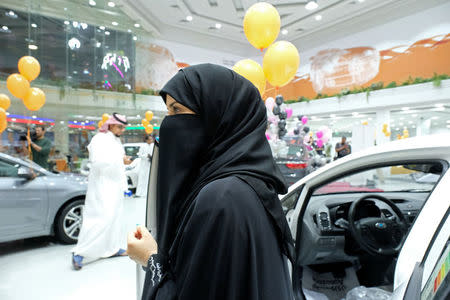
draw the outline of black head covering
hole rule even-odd
[[[266,109],[257,89],[251,82],[229,69],[217,65],[203,64],[181,69],[163,88],[160,93],[165,102],[168,94],[178,102],[195,112],[197,116],[184,116],[185,120],[191,122],[196,118],[197,122],[193,127],[203,127],[201,136],[193,137],[202,139],[200,154],[189,158],[189,162],[180,167],[172,165],[173,168],[179,168],[180,176],[170,176],[163,169],[159,174],[157,209],[158,213],[158,246],[161,251],[170,255],[169,251],[180,233],[183,221],[188,217],[189,207],[202,187],[217,179],[234,175],[248,183],[257,193],[275,226],[285,254],[292,259],[292,238],[277,195],[286,193],[287,189],[283,176],[274,161],[265,133],[267,124]],[[163,153],[171,151],[163,151],[165,126],[164,121],[161,126],[160,143],[161,147],[160,166],[161,171],[161,160],[171,160]],[[180,148],[174,155],[183,156],[187,152],[193,152],[192,148],[185,150]],[[181,128],[185,135],[189,135],[189,129]],[[171,180],[170,184],[160,180]],[[187,172],[186,168],[195,169]]]

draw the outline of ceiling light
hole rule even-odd
[[[114,21],[113,20],[112,25],[117,26],[118,24],[119,23]]]
[[[60,121],[60,124],[64,124],[64,121]]]
[[[416,125],[413,125],[412,128],[416,128]]]
[[[352,115],[355,117],[359,115],[360,114],[356,112],[352,112]]]
[[[441,117],[435,116],[434,116],[430,119],[435,120],[436,120],[440,118]]]
[[[407,107],[404,107],[400,109],[403,111],[407,111],[411,108]]]
[[[434,106],[438,108],[443,107],[444,107],[444,104],[438,103],[440,104],[435,104]]]
[[[133,31],[130,29],[127,30],[129,34],[130,33]]]
[[[217,29],[221,29],[222,25],[223,24],[217,23],[215,25],[216,30]]]
[[[96,45],[97,48],[100,48],[101,47],[101,43],[99,42],[97,42]]]
[[[358,2],[362,3],[363,2],[366,0],[358,0]]]
[[[450,123],[450,120],[447,120],[446,123]]]
[[[111,7],[115,7],[115,3],[113,2],[108,2],[108,6]]]
[[[331,113],[330,118],[335,118],[337,116],[334,114],[332,114]]]
[[[315,18],[316,21],[318,21],[322,20],[322,16],[320,15],[316,15]]]
[[[313,10],[317,8],[318,8],[318,6],[317,1],[313,0],[309,1],[308,2],[305,6],[306,9],[309,10]]]
[[[400,126],[404,126],[404,123],[402,122],[399,123]]]
[[[109,37],[110,33],[109,31],[105,31],[105,35],[108,35]]]
[[[401,129],[397,127],[395,130],[397,130],[397,131]]]
[[[190,22],[194,19],[193,18],[191,15],[187,15],[189,16],[186,16],[186,20]]]
[[[93,0],[89,0],[89,5],[94,6],[96,5],[96,2]]]
[[[284,35],[287,35],[288,34],[288,30],[286,29],[284,29],[280,32]]]
[[[105,26],[101,26],[99,27],[101,30],[105,30]]]
[[[408,121],[408,124],[413,124],[413,122],[412,121]]]
[[[80,23],[81,28],[84,30],[88,28],[88,25],[85,23]]]
[[[31,50],[37,50],[38,48],[38,46],[36,45],[31,44],[27,46],[29,47],[28,48]]]
[[[140,28],[140,24],[136,23],[135,22],[134,27],[139,28]]]
[[[134,36],[133,39],[135,42],[137,40],[137,36]]]
[[[34,115],[33,114],[32,118],[35,119],[38,117]]]
[[[5,32],[6,31],[9,29],[7,26],[2,26],[2,28]]]
[[[74,28],[78,27],[79,23],[77,21],[73,21],[72,23],[73,27],[76,27]]]
[[[33,23],[32,22],[31,27],[36,28],[37,28],[37,24]]]
[[[419,115],[417,114],[413,114],[412,117],[417,117]]]
[[[71,50],[75,50],[80,48],[81,44],[79,40],[76,38],[75,37],[71,38],[68,42],[68,45]]]
[[[65,26],[66,25],[69,25],[71,23],[68,21],[64,21]]]

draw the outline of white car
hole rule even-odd
[[[296,299],[368,299],[372,300],[379,299],[449,299],[450,284],[450,220],[449,216],[450,196],[450,135],[439,135],[401,140],[365,150],[335,161],[308,175],[289,188],[289,192],[280,199],[296,244],[296,263],[291,267],[292,283]],[[156,194],[158,147],[155,148],[150,179],[151,191],[148,195],[146,225],[152,233],[156,235]],[[137,273],[137,296],[139,300],[142,291],[144,275],[139,267]]]
[[[450,196],[450,134],[415,138],[393,142],[353,154],[332,163],[305,177],[291,187],[285,196],[280,197],[291,230],[296,243],[296,263],[292,269],[292,280],[296,299],[449,299],[450,281],[448,274],[450,267],[450,220],[449,216]]]

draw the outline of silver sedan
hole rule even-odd
[[[87,177],[65,173],[55,174],[46,170],[29,160],[24,160],[0,153],[0,242],[5,242],[20,239],[40,236],[55,235],[61,243],[71,244],[76,243],[82,222],[82,216],[87,187]]]

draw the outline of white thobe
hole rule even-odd
[[[89,152],[90,170],[88,181],[88,186],[83,214],[83,222],[76,247],[72,251],[75,255],[80,255],[89,259],[94,259],[108,257],[117,253],[120,248],[124,248],[126,241],[126,235],[123,229],[122,216],[124,193],[127,189],[127,183],[123,159],[125,155],[124,149],[119,138],[115,136],[111,131],[104,133],[97,133],[92,139],[88,147]]]
[[[150,144],[146,143],[141,146],[137,156],[140,158],[139,167],[139,171],[138,182],[136,191],[136,195],[142,197],[147,195],[149,177],[151,162],[148,156],[153,154],[154,143]]]

